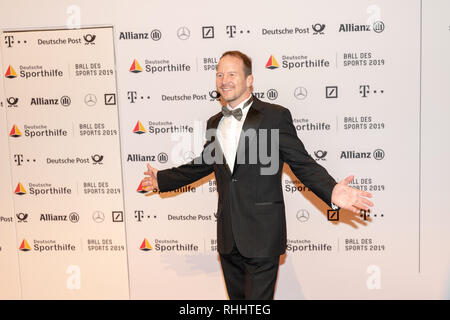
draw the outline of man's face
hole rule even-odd
[[[216,86],[217,90],[225,101],[232,107],[236,106],[249,96],[253,82],[253,76],[251,75],[246,77],[244,71],[244,66],[243,62],[240,58],[229,55],[227,55],[220,59],[217,67],[216,80]]]

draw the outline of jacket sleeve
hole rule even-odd
[[[337,183],[329,174],[325,168],[320,165],[309,155],[300,139],[298,138],[296,130],[293,124],[293,120],[290,112],[287,108],[282,108],[280,123],[278,127],[280,131],[280,138],[279,145],[281,159],[288,164],[297,178],[309,188],[330,207],[332,206],[331,199],[332,190]]]
[[[158,171],[157,176],[158,187],[160,192],[164,192],[171,191],[192,183],[210,174],[213,170],[213,164],[209,155],[210,150],[207,150],[210,148],[213,141],[212,137],[207,137],[207,141],[200,156],[188,163],[180,166]],[[207,128],[209,128],[209,120],[208,122]]]

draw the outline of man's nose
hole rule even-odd
[[[224,75],[222,79],[222,84],[227,84],[230,78],[228,77],[230,76]]]

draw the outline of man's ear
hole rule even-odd
[[[250,74],[249,76],[248,74],[246,81],[247,87],[251,87],[253,86],[254,78],[252,74]]]

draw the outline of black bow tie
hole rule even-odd
[[[233,116],[239,121],[242,119],[242,114],[243,116],[242,110],[243,109],[249,105],[253,100],[251,96],[250,98],[243,106],[241,110],[241,108],[230,110],[226,107],[222,107],[222,113],[224,117],[228,117],[232,115]]]

